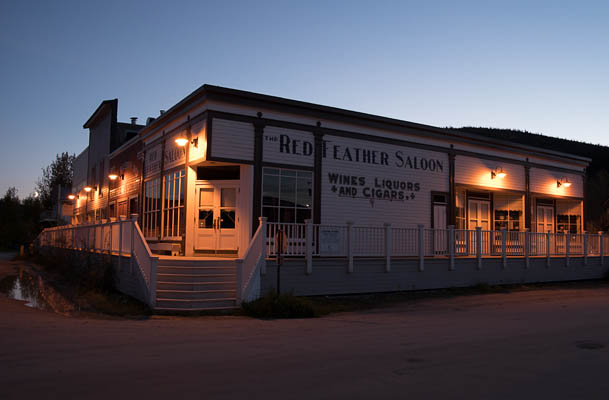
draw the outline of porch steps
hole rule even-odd
[[[159,260],[157,271],[156,309],[166,311],[196,311],[233,309],[237,307],[236,290],[236,275],[234,259],[189,259],[164,257]]]

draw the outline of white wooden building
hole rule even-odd
[[[292,256],[336,256],[340,255],[385,256],[381,248],[386,241],[389,256],[397,249],[415,248],[419,232],[433,232],[413,255],[405,250],[400,255],[446,256],[454,254],[500,256],[512,255],[555,254],[563,250],[554,239],[552,248],[529,235],[563,234],[573,250],[584,233],[584,180],[589,159],[546,149],[530,147],[483,136],[325,106],[205,84],[172,107],[136,130],[138,136],[117,139],[116,104],[98,108],[86,125],[91,130],[89,150],[101,142],[110,144],[105,159],[95,173],[90,160],[104,160],[103,154],[88,155],[87,182],[92,192],[79,192],[74,222],[89,223],[120,220],[121,215],[137,214],[138,228],[152,252],[171,252],[189,261],[217,254],[236,259],[247,258],[262,217],[266,217],[265,256],[276,251],[276,231],[286,232],[288,243],[281,249]],[[120,212],[116,195],[128,192],[130,200]],[[476,229],[483,232],[501,232],[501,236],[485,234],[469,243]],[[316,227],[312,238],[306,239],[306,221]],[[581,238],[581,255],[588,254]],[[102,168],[113,180],[98,174]]]

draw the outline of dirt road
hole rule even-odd
[[[146,320],[72,318],[25,307],[22,303],[0,296],[0,398],[166,398],[315,399],[346,398],[367,399],[390,398],[509,399],[535,398],[570,399],[607,399],[609,389],[609,285],[578,285],[560,289],[431,299],[368,312],[346,313],[317,319],[264,321],[238,317],[175,318],[156,317]]]

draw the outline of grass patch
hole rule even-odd
[[[306,298],[294,296],[290,294],[282,294],[278,295],[274,292],[269,292],[268,294],[252,302],[243,302],[242,309],[245,315],[257,318],[273,319],[276,318],[312,318],[319,315],[316,311],[315,307],[312,301]]]
[[[41,267],[40,273],[46,281],[52,285],[58,292],[77,307],[81,311],[105,314],[111,316],[134,317],[149,316],[152,312],[148,306],[133,298],[117,291],[114,284],[116,278],[110,255],[66,251],[62,249],[51,249],[48,253],[35,255],[30,259]]]

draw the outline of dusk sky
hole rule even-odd
[[[51,1],[3,0],[0,5],[1,86],[0,111],[2,145],[0,149],[0,196],[11,186],[17,187],[20,198],[31,194],[42,169],[63,151],[78,154],[87,146],[88,136],[82,126],[103,99],[119,98],[119,121],[135,116],[142,122],[168,108],[205,83],[268,94],[438,126],[482,126],[520,129],[549,135],[609,145],[609,1],[446,1],[359,1],[210,2],[198,1]]]

